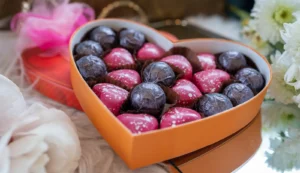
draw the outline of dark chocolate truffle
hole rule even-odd
[[[224,89],[223,94],[227,96],[231,101],[234,106],[241,104],[247,101],[253,97],[254,95],[251,89],[245,85],[240,83],[235,83],[231,84]]]
[[[166,102],[166,96],[162,88],[156,84],[152,83],[142,83],[138,85],[132,90],[130,97],[131,104],[134,109],[141,113],[145,113],[157,116],[158,115],[160,114],[163,109]]]
[[[94,41],[88,40],[86,41],[84,41],[78,44],[75,49],[75,54],[80,57],[89,55],[100,56],[103,52],[103,50],[100,44]]]
[[[79,71],[84,79],[88,81],[91,80],[96,82],[98,78],[102,77],[107,74],[107,70],[105,65],[103,61],[100,58],[93,55],[88,55],[90,56],[85,56],[75,62],[77,66]]]
[[[201,97],[197,103],[196,105],[196,109],[200,114],[205,116],[206,117],[211,116],[229,109],[233,107],[233,106],[229,98],[222,94],[216,93],[210,93],[212,94],[207,94]]]
[[[99,43],[105,50],[110,49],[116,46],[117,42],[117,37],[115,31],[114,32],[111,28],[104,26],[99,26],[95,28],[91,31],[91,32],[89,36],[90,39]]]
[[[171,86],[175,81],[175,74],[171,67],[166,63],[164,62],[153,62],[146,67],[142,73],[142,75],[144,82],[151,82],[164,85],[167,86]]]
[[[133,29],[125,29],[120,32],[120,45],[130,51],[137,51],[142,47],[145,42],[145,35],[142,33]]]
[[[265,82],[263,77],[261,73],[256,70],[252,68],[243,68],[236,73],[235,77],[236,79],[250,88],[251,88],[254,93],[255,94],[256,94],[261,91],[264,87]]]
[[[244,67],[248,66],[247,65],[246,59],[243,54],[240,53],[236,51],[228,51],[221,54],[218,59],[219,64],[227,71],[232,73],[237,71]]]

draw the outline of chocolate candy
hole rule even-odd
[[[146,114],[134,114],[127,113],[117,116],[117,117],[131,132],[135,134],[139,134],[143,132],[151,131],[157,129],[158,129],[158,122],[156,118],[150,115]]]
[[[240,83],[235,83],[231,84],[224,89],[223,94],[227,96],[231,101],[234,106],[241,104],[247,101],[253,97],[254,95],[251,89],[245,85]]]
[[[139,73],[133,70],[127,69],[123,69],[115,71],[109,73],[108,76],[117,81],[121,83],[129,89],[131,89],[135,86],[141,83],[141,79]]]
[[[209,93],[220,92],[225,82],[227,82],[230,80],[230,76],[227,72],[217,69],[211,69],[213,70],[208,70],[199,72],[194,74],[194,78],[193,80],[195,84],[200,90],[203,93]]]
[[[194,110],[188,108],[178,107],[172,107],[174,108],[170,108],[166,113],[164,113],[161,119],[160,126],[160,128],[174,127],[177,125],[178,125],[193,121],[200,119],[201,119],[201,115],[197,112]]]
[[[118,115],[121,108],[123,104],[127,98],[129,94],[126,90],[114,85],[106,83],[100,83],[96,85],[93,88],[94,93],[97,95],[102,102],[114,115]]]
[[[264,87],[264,79],[261,73],[256,70],[252,68],[245,68],[238,71],[235,76],[236,79],[250,88],[251,88],[254,93],[255,94],[256,94],[261,91]]]
[[[106,50],[113,48],[117,43],[117,38],[116,34],[111,28],[104,26],[99,26],[95,28],[91,31],[91,32],[89,36],[90,39],[97,42]]]
[[[90,56],[85,56],[76,61],[76,64],[80,73],[85,80],[89,82],[90,82],[94,81],[94,85],[95,84],[97,80],[107,74],[107,71],[106,67],[104,63],[100,58],[93,55],[88,55]]]
[[[176,82],[176,83],[172,88],[173,91],[177,93],[179,97],[176,105],[179,106],[190,106],[194,104],[196,100],[200,98],[202,95],[198,88],[191,82],[185,79],[181,79]]]
[[[120,32],[120,45],[130,51],[136,51],[140,49],[143,45],[145,42],[145,35],[142,33],[133,29],[125,29]]]
[[[192,74],[193,72],[192,67],[190,63],[184,56],[180,55],[171,55],[166,57],[160,60],[163,62],[169,63],[168,64],[178,68],[183,72],[183,79],[191,80],[192,78]]]
[[[200,114],[205,116],[206,117],[211,116],[229,109],[233,107],[233,106],[229,98],[222,94],[216,93],[210,93],[212,94],[207,94],[201,97],[197,103],[196,105],[196,109]]]
[[[159,46],[152,43],[145,43],[142,47],[138,52],[137,55],[137,59],[142,61],[151,60],[155,60],[160,58],[164,55],[165,51],[160,47]]]
[[[246,59],[243,54],[240,53],[236,51],[228,51],[221,54],[218,59],[219,64],[227,71],[232,73],[237,71],[244,67],[248,66],[247,65]]]
[[[100,56],[103,52],[103,50],[100,44],[94,41],[88,40],[86,41],[84,41],[78,44],[75,49],[75,54],[80,57],[89,55]]]
[[[165,104],[166,104],[166,96],[162,88],[156,84],[152,83],[142,83],[138,85],[132,90],[130,97],[130,100],[132,107],[136,110],[141,113],[147,113],[156,116],[160,114],[163,109]]]
[[[125,68],[127,66],[134,65],[135,63],[135,62],[131,54],[126,49],[120,48],[115,48],[111,50],[111,52],[104,57],[104,61],[109,69],[112,70],[123,68]]]
[[[174,83],[175,79],[175,74],[172,69],[167,63],[163,62],[154,62],[150,64],[143,70],[142,75],[144,82],[151,82],[164,85],[166,86],[170,86]]]
[[[198,60],[202,67],[202,70],[205,70],[216,69],[216,58],[213,54],[207,53],[201,53],[197,54],[197,56]]]

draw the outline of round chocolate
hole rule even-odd
[[[219,64],[227,71],[230,72],[235,72],[241,69],[242,68],[247,66],[247,62],[246,59],[243,54],[240,53],[236,51],[228,51],[221,54],[218,59]]]
[[[143,45],[145,42],[145,35],[142,33],[133,29],[125,29],[120,32],[120,45],[130,51],[136,51],[140,49]]]
[[[99,78],[107,74],[107,70],[106,66],[102,60],[98,57],[93,55],[87,55],[89,56],[85,56],[76,61],[76,65],[77,65],[79,71],[85,80],[95,80],[96,82],[97,78]]]
[[[114,32],[111,28],[104,26],[99,26],[95,28],[91,31],[91,32],[89,36],[90,39],[99,43],[105,50],[110,49],[116,46],[117,42],[117,37],[115,31]]]
[[[251,89],[245,85],[240,83],[235,83],[231,84],[224,89],[223,94],[227,96],[231,101],[234,106],[241,104],[247,101],[253,97],[254,95]]]
[[[132,90],[130,97],[130,101],[133,108],[139,112],[158,116],[162,111],[166,102],[166,96],[162,88],[156,84],[152,83],[142,83],[138,85]]]
[[[201,97],[197,103],[196,105],[196,109],[200,114],[205,116],[206,117],[211,116],[229,109],[233,107],[233,106],[229,98],[222,94],[216,93],[210,93],[212,94],[207,94]]]
[[[256,94],[261,91],[264,87],[265,82],[263,77],[261,73],[256,70],[252,68],[243,68],[236,73],[235,77],[236,79],[250,88],[251,88],[254,93],[255,94]]]
[[[163,62],[154,62],[150,64],[143,70],[142,75],[144,82],[153,82],[158,84],[162,84],[166,86],[171,86],[175,81],[176,76],[175,75],[174,71],[172,69],[167,63]]]
[[[88,41],[84,41],[78,44],[75,49],[75,54],[79,56],[80,57],[90,55],[101,56],[101,55],[103,52],[103,50],[100,44],[96,42],[91,40],[86,40]]]

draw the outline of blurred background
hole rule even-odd
[[[236,7],[240,9],[249,12],[252,8],[255,0],[176,0],[176,4],[174,0],[153,0],[149,1],[141,0],[123,1],[125,4],[120,1],[112,0],[71,0],[74,2],[84,2],[94,8],[97,16],[102,17],[112,17],[131,18],[147,24],[153,27],[173,34],[180,39],[184,38],[207,37],[224,37],[212,31],[207,30],[202,26],[189,21],[183,20],[188,18],[190,16],[194,16],[199,14],[204,15],[216,15],[228,18],[232,18],[239,19],[232,11],[232,7]],[[30,6],[27,6],[34,0],[0,0],[0,29],[5,30],[9,29],[9,21],[13,15],[25,9],[30,10]],[[52,3],[58,3],[63,0],[48,0]]]

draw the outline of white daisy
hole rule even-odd
[[[299,109],[300,107],[300,93],[299,95],[293,96],[293,101],[298,104]]]
[[[294,87],[287,84],[284,80],[285,73],[286,73],[291,63],[289,59],[282,58],[284,57],[277,51],[275,55],[271,56],[272,66],[271,64],[272,70],[273,79],[272,81],[268,91],[268,94],[270,97],[275,99],[275,101],[285,104],[289,104],[294,103],[293,98],[293,96],[300,94],[298,91],[296,91]]]
[[[300,10],[300,1],[298,0],[259,0],[261,1],[257,1],[251,15],[257,22],[257,31],[261,36],[263,39],[268,41],[273,44],[276,44],[277,42],[281,42],[282,40],[280,36],[280,32],[283,28],[283,24],[286,23],[290,23],[295,21],[295,19],[293,15],[292,14],[297,11]]]
[[[289,24],[284,24],[284,30],[281,31],[281,36],[285,44],[284,47],[286,52],[287,52],[286,56],[291,57],[294,62],[299,63],[300,63],[300,12],[296,13],[293,15],[296,16],[297,20],[296,22]]]
[[[265,134],[273,135],[273,133],[278,133],[287,129],[291,127],[299,128],[300,126],[300,112],[298,107],[294,105],[286,105],[272,101],[265,101],[262,106],[261,112],[262,116],[263,132],[267,133]]]
[[[242,33],[244,40],[244,42],[252,47],[257,50],[264,55],[267,56],[271,53],[272,49],[272,48],[269,44],[269,43],[262,39],[262,38],[256,31],[256,21],[254,20],[250,20],[248,24],[243,28]]]
[[[300,65],[298,64],[292,64],[289,68],[285,74],[285,75],[284,79],[287,84],[294,87],[296,90],[300,89]]]
[[[267,158],[266,163],[267,161],[268,165],[275,169],[279,171],[289,171],[295,169],[299,169],[300,167],[300,152],[299,148],[300,140],[300,130],[298,129],[291,129],[287,131],[288,137],[284,138],[284,140],[280,139],[272,139],[270,142],[270,150],[272,151],[267,151],[266,154]]]

